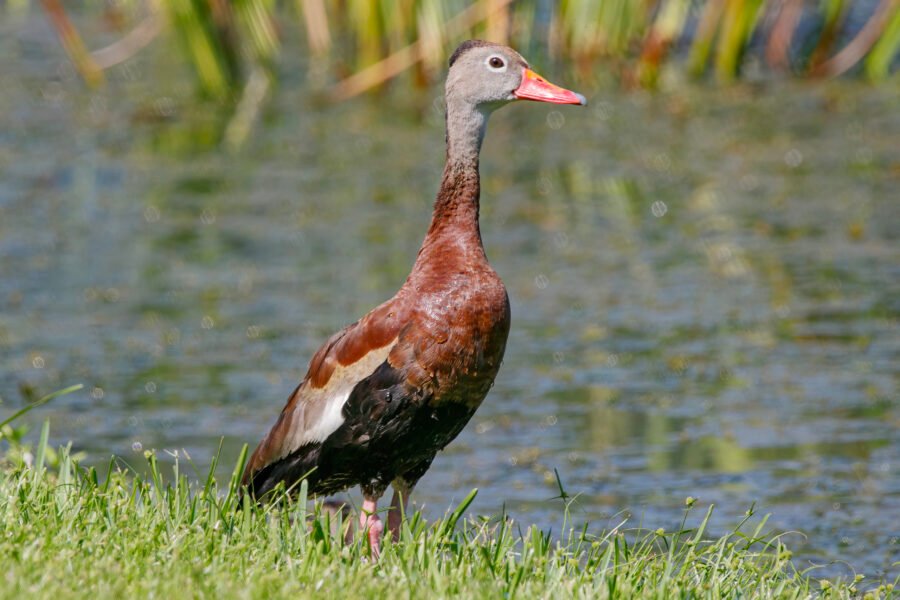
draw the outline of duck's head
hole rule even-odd
[[[514,50],[502,45],[480,40],[470,40],[461,44],[451,56],[446,86],[447,101],[462,101],[479,109],[489,111],[514,100],[529,100],[559,104],[586,105],[586,100],[582,95],[552,84],[533,71],[523,57]]]

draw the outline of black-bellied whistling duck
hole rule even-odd
[[[521,99],[563,104],[586,104],[583,96],[551,84],[532,71],[518,52],[501,45],[471,39],[458,47],[451,57],[446,84],[446,163],[431,223],[409,277],[394,297],[330,338],[312,358],[305,378],[291,395],[278,420],[253,453],[242,476],[250,494],[260,500],[281,481],[290,487],[306,474],[309,492],[323,496],[360,484],[364,499],[359,525],[367,531],[372,552],[378,553],[383,526],[376,512],[376,504],[390,483],[395,488],[387,523],[395,538],[410,492],[430,466],[436,454],[459,434],[481,403],[493,383],[503,357],[510,324],[510,307],[505,287],[485,256],[479,228],[479,154],[489,115],[500,106]]]

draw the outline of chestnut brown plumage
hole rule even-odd
[[[306,475],[310,493],[324,495],[360,484],[364,497],[361,525],[368,529],[372,549],[377,553],[382,526],[375,512],[376,503],[390,483],[396,491],[388,515],[389,527],[396,532],[410,492],[440,450],[459,434],[481,403],[493,383],[503,357],[510,324],[510,307],[505,287],[485,256],[479,226],[479,153],[489,114],[498,107],[519,98],[566,104],[584,104],[584,97],[553,85],[531,71],[524,59],[511,48],[474,39],[462,44],[451,57],[446,87],[447,117],[447,159],[428,232],[409,276],[394,297],[330,338],[312,358],[306,376],[289,399],[277,421],[253,453],[244,472],[243,483],[254,497],[261,500],[281,481],[290,487]]]

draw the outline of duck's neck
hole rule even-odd
[[[455,243],[474,246],[481,251],[482,245],[479,227],[479,197],[480,193],[479,154],[487,123],[489,112],[480,110],[470,103],[448,99],[446,122],[447,157],[440,188],[434,206],[433,216],[423,248],[429,244],[445,238]]]

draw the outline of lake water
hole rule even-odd
[[[900,326],[900,87],[897,78],[876,88],[857,81],[742,85],[728,90],[682,86],[654,95],[587,83],[588,108],[513,105],[494,115],[483,153],[482,230],[488,254],[509,289],[514,319],[507,354],[495,387],[467,429],[438,459],[417,490],[414,502],[434,517],[479,487],[473,511],[491,515],[505,507],[516,519],[559,530],[563,514],[554,469],[577,500],[571,517],[600,531],[626,514],[650,529],[677,527],[687,495],[717,506],[712,532],[727,530],[753,503],[776,530],[803,532],[786,538],[804,566],[843,560],[822,572],[896,576],[900,550]],[[395,90],[332,107],[314,99],[299,68],[285,67],[285,78],[241,151],[229,153],[217,144],[225,119],[195,100],[190,74],[166,56],[168,40],[109,73],[110,85],[93,93],[82,88],[41,19],[34,15],[0,25],[3,88],[0,92],[0,393],[4,415],[33,397],[76,382],[86,387],[28,415],[33,426],[49,417],[54,442],[72,444],[100,464],[112,453],[138,465],[146,448],[185,450],[202,469],[221,441],[226,472],[244,443],[254,445],[270,426],[316,348],[329,334],[393,294],[408,272],[426,228],[444,157],[439,91]],[[551,66],[544,75],[565,84],[573,80]]]

